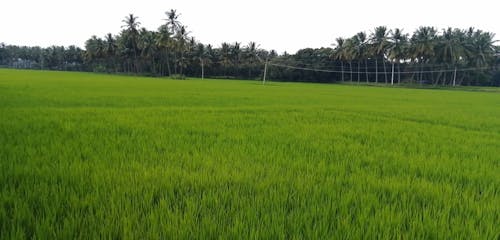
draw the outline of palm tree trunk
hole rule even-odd
[[[168,73],[169,76],[171,76],[170,60],[169,54],[170,53],[166,52],[166,61]]]
[[[341,62],[341,70],[342,82],[344,82],[344,65],[342,60]]]
[[[352,63],[352,62],[353,61],[349,61],[350,69],[350,81],[352,84],[353,78]]]
[[[400,67],[401,63],[399,63],[397,64],[398,68],[398,86],[400,84],[401,80],[401,74]]]
[[[226,74],[227,72],[227,67],[225,62],[223,65],[223,68],[224,78],[227,78]]]
[[[386,62],[384,58],[383,57],[382,55],[383,66],[384,68],[385,84],[389,83],[388,82],[387,71],[386,66]]]
[[[422,84],[422,80],[424,68],[423,64],[421,63],[420,65],[421,69],[419,79],[419,84]]]
[[[365,74],[367,84],[369,81],[368,74],[368,70],[367,59],[365,59]]]
[[[447,75],[449,74],[445,73],[445,77],[444,77],[442,82],[442,86],[445,86],[447,81],[447,77],[449,77]]]
[[[204,64],[203,59],[200,58],[201,64],[201,75],[203,81],[204,78]]]
[[[453,87],[457,86],[456,85],[456,81],[457,67],[455,66],[453,78]]]
[[[391,78],[391,85],[395,84],[394,83],[394,67],[395,63],[393,61],[392,65]]]
[[[458,85],[462,85],[463,82],[466,76],[466,72],[462,72],[462,75],[459,81],[458,80]]]
[[[251,71],[253,64],[254,63],[250,62],[248,68],[248,78],[251,79]]]
[[[182,78],[182,70],[184,67],[184,51],[181,51],[181,61],[178,63],[180,63],[179,66],[180,64],[179,69],[179,73],[181,76]]]
[[[358,59],[358,74],[357,72],[358,78],[358,85],[360,81],[360,62]]]
[[[155,75],[156,75],[155,63],[154,58],[151,60],[151,66],[152,64],[151,68],[152,74]]]

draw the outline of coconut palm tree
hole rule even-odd
[[[456,83],[457,66],[459,62],[465,55],[465,31],[458,29],[446,28],[448,29],[443,29],[443,33],[438,37],[438,41],[436,49],[436,54],[435,58],[441,62],[445,63],[447,67],[454,67],[455,71],[453,73],[451,82],[454,87]],[[446,83],[446,72],[442,82],[444,86]],[[439,76],[435,83],[439,82]],[[439,74],[442,75],[442,73]]]
[[[352,38],[346,39],[344,45],[344,58],[347,62],[348,60],[350,71],[350,81],[352,84],[353,78],[353,74],[352,61],[356,59],[356,46],[355,39],[354,37]]]
[[[105,45],[104,41],[100,38],[99,38],[94,35],[89,39],[85,42],[85,46],[86,50],[85,55],[85,61],[89,63],[91,65],[93,65],[93,70],[96,71],[101,71],[103,66],[102,67],[102,62],[105,55]],[[45,66],[50,66],[52,63],[50,57],[45,57],[43,60],[43,64],[47,65]],[[52,49],[49,48],[45,50],[47,56],[53,53]]]
[[[368,47],[367,36],[365,32],[360,32],[356,34],[357,51],[356,49],[359,60],[358,58],[358,79],[359,77],[360,71],[359,66],[359,62],[360,60],[364,60],[365,66],[365,79],[367,83],[369,82],[368,75],[368,65],[367,60],[369,56],[368,53]],[[359,78],[358,81],[359,83]]]
[[[200,64],[201,70],[201,78],[204,79],[205,71],[204,73],[204,68],[206,64],[206,60],[205,47],[202,43],[198,43],[195,49],[196,49],[195,57],[198,58]]]
[[[385,82],[386,84],[388,80],[387,78],[387,74],[385,62],[385,56],[387,49],[389,45],[388,37],[390,33],[390,31],[388,31],[387,27],[383,26],[380,26],[375,28],[373,33],[371,35],[371,45],[372,51],[371,51],[374,56],[376,65],[376,81],[378,84],[378,61],[379,59],[383,61],[384,68]]]
[[[225,43],[222,43],[220,51],[221,51],[222,63],[223,67],[224,77],[227,77],[227,68],[230,63],[231,63],[230,50],[230,46],[228,43],[224,42]]]
[[[166,60],[161,64],[160,68],[164,69],[164,65],[166,65],[169,77],[171,75],[170,58],[171,50],[170,52],[172,38],[172,34],[170,33],[166,24],[163,25],[158,28],[158,33],[156,39],[156,43],[157,49],[162,53],[160,54],[164,57],[161,58]],[[165,75],[164,70],[160,70],[161,75]]]
[[[401,82],[400,61],[405,59],[405,55],[407,54],[408,44],[408,34],[404,34],[402,29],[396,28],[392,33],[389,39],[390,43],[388,49],[388,57],[392,64],[391,85],[394,84],[394,66],[396,62],[398,66],[398,84]]]
[[[157,33],[149,31],[144,28],[142,28],[139,32],[139,37],[138,48],[140,52],[140,56],[145,66],[149,65],[150,67],[151,73],[156,74],[156,69],[155,54],[157,50],[155,42],[156,34]]]
[[[175,37],[176,43],[176,49],[180,57],[177,60],[177,64],[179,68],[179,73],[182,77],[183,71],[183,69],[187,66],[187,62],[185,56],[185,52],[187,51],[188,45],[187,43],[188,39],[188,32],[186,29],[186,27],[181,25],[180,28]]]
[[[476,30],[469,39],[469,43],[468,45],[470,53],[470,57],[472,61],[474,67],[482,68],[489,67],[494,59],[494,54],[495,56],[496,51],[494,43],[496,42],[494,39],[495,34],[488,32],[484,32],[480,30]]]
[[[411,49],[413,57],[414,57],[420,66],[421,70],[419,81],[422,82],[424,64],[428,61],[435,56],[435,49],[437,41],[437,30],[433,27],[419,27],[413,34],[411,40],[412,49]]]
[[[138,17],[137,17],[132,14],[128,14],[122,22],[126,24],[121,27],[125,29],[123,33],[125,40],[125,46],[127,50],[126,52],[133,57],[133,64],[137,74],[139,71],[139,67],[137,62],[138,50],[138,38],[139,34],[138,29],[140,22],[137,21]]]
[[[484,78],[484,73],[495,63],[496,48],[494,44],[498,41],[494,41],[495,34],[488,32],[484,32],[480,30],[475,30],[471,28],[466,34],[465,46],[466,50],[466,56],[467,61],[471,67],[478,68],[474,73],[475,75],[473,81],[477,83],[480,79],[478,78]],[[461,84],[462,80],[458,83]]]
[[[241,43],[237,42],[235,42],[232,46],[230,50],[231,60],[233,66],[234,74],[234,75],[238,75],[239,70],[241,61],[241,57],[242,53],[241,48]]]
[[[167,21],[166,25],[168,30],[170,31],[171,35],[175,35],[176,32],[181,29],[181,25],[180,21],[177,20],[180,15],[181,14],[177,14],[177,10],[172,9],[169,11],[164,13],[167,15],[167,19],[163,19]]]
[[[358,85],[360,82],[360,62],[363,56],[361,55],[363,55],[361,43],[357,35],[356,35],[351,38],[350,39],[352,45],[350,50],[351,50],[350,54],[352,54],[352,59],[357,61],[357,79]]]
[[[345,45],[345,39],[341,37],[335,39],[336,43],[334,44],[335,46],[332,56],[331,55],[332,58],[341,62],[341,79],[343,83],[344,81],[344,62],[346,59],[345,54],[346,56]]]
[[[245,50],[246,59],[248,70],[248,78],[251,79],[252,77],[252,70],[255,66],[257,50],[257,44],[254,42],[248,42],[250,43],[246,46],[244,52]]]
[[[104,50],[106,57],[107,60],[108,58],[108,67],[112,67],[113,68],[115,72],[117,72],[116,65],[116,54],[118,46],[117,45],[116,40],[111,33],[108,33],[105,38],[104,42],[105,42]]]

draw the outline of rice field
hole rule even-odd
[[[254,81],[189,79],[177,80],[78,73],[8,70],[0,69],[0,239],[500,239],[500,93],[496,91],[463,91],[273,82],[264,86]]]

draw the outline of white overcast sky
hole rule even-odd
[[[84,42],[93,35],[102,36],[109,32],[116,34],[120,31],[123,18],[130,13],[137,15],[143,27],[155,31],[166,17],[164,12],[170,9],[177,9],[180,14],[180,21],[187,26],[192,36],[204,43],[219,46],[221,42],[241,42],[244,46],[250,41],[256,41],[262,48],[293,53],[300,48],[311,47],[329,47],[336,37],[349,37],[362,30],[368,33],[376,26],[384,25],[390,28],[401,27],[407,32],[412,32],[419,26],[434,26],[441,29],[449,26],[463,28],[470,26],[495,33],[498,40],[500,36],[500,1],[486,0],[459,0],[453,1],[431,0],[380,0],[376,1],[360,0],[329,1],[325,0],[287,1],[283,0],[253,0],[249,1],[227,0],[198,1],[192,0],[125,0],[117,1],[95,0],[1,0],[0,5],[0,41],[9,44],[34,46],[71,45],[84,46]]]

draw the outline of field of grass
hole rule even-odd
[[[500,232],[500,94],[496,92],[478,92],[291,83],[271,83],[265,86],[253,81],[219,80],[174,80],[77,73],[0,70],[0,239],[96,239],[100,238],[127,239],[293,239],[498,239]]]

